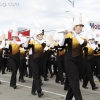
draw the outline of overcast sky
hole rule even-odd
[[[41,27],[42,28],[44,28],[46,30],[54,30],[62,26],[62,23],[67,23],[71,22],[73,17],[71,15],[69,12],[64,12],[70,10],[72,8],[72,4],[67,0],[0,0],[0,28],[7,28],[11,27],[12,23],[16,21],[19,26],[24,26],[30,28],[32,28],[32,24],[33,20],[37,20]],[[75,4],[75,10],[76,8],[79,13],[82,13],[82,20],[83,22],[88,21],[95,21],[100,22],[100,0],[74,0]],[[16,2],[18,4],[14,6],[13,6]],[[13,4],[11,7],[11,3]]]

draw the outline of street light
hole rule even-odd
[[[82,13],[80,13],[80,21],[82,24]]]
[[[80,23],[82,23],[82,13],[78,13],[80,14]],[[68,12],[70,11],[65,11]],[[73,20],[74,22],[74,17]]]
[[[73,2],[69,0],[68,0],[71,4],[72,2],[72,4],[74,8],[74,0],[73,1]]]
[[[74,9],[74,0],[73,1],[69,0],[68,0],[73,6]],[[80,21],[82,24],[82,13],[80,13]],[[68,12],[70,11],[65,11]],[[74,22],[74,17],[73,20]]]
[[[73,6],[74,9],[74,0],[73,1],[73,2],[69,0],[68,0]],[[74,22],[74,17],[73,20]]]

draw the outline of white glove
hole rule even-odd
[[[3,46],[1,47],[5,47],[5,40],[3,40],[1,45]]]
[[[46,45],[49,46],[50,46],[50,42],[46,42]]]
[[[44,49],[46,52],[48,49],[47,45]]]
[[[77,34],[73,31],[74,34],[76,38],[80,44],[81,46],[84,42],[84,40]]]
[[[29,55],[32,55],[32,48],[30,48],[29,53]]]
[[[91,44],[92,49],[95,50],[96,49],[96,45],[95,44]]]
[[[27,48],[29,43],[29,39],[30,41],[29,37],[24,43],[24,47],[26,47]]]
[[[44,43],[44,40],[40,40],[35,38],[33,39],[35,40],[40,44]]]
[[[8,50],[10,43],[10,41],[7,41],[6,44],[5,48],[7,48]]]
[[[56,42],[53,43],[49,46],[52,48],[54,48],[54,47],[56,43]]]
[[[65,37],[61,37],[59,40],[59,46],[63,46],[64,45]]]
[[[0,45],[0,49],[4,48],[2,47],[4,46]]]
[[[84,42],[84,41],[80,36],[76,35],[76,37],[78,41],[80,44],[81,46]]]

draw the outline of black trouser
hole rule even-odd
[[[27,72],[28,65],[25,64],[24,73],[25,76],[28,76],[28,70]]]
[[[3,59],[1,55],[0,57],[0,70],[2,69],[3,63]]]
[[[43,62],[43,74],[44,78],[47,78],[48,68],[49,70],[51,75],[52,75],[51,62],[50,56],[49,58],[45,58]]]
[[[100,76],[100,56],[96,56],[94,57],[95,61],[95,64],[99,74]]]
[[[3,64],[2,69],[2,73],[5,73],[5,69],[7,66],[7,58],[3,58]]]
[[[32,72],[30,62],[31,58],[30,60],[31,56],[30,54],[29,57],[29,66],[28,64],[29,71],[29,75],[30,79],[32,76]]]
[[[64,87],[64,89],[68,90],[70,85],[69,82],[67,75],[66,77]]]
[[[52,74],[56,75],[57,73],[57,65],[56,60],[57,59],[53,58],[51,60],[52,65],[53,63],[53,67],[54,73]]]
[[[26,61],[27,60],[23,59],[21,60],[20,61],[20,65],[19,70],[20,74],[19,79],[25,79],[23,78],[24,76],[24,69],[26,65]]]
[[[9,66],[11,66],[12,73],[10,83],[11,86],[15,86],[16,84],[16,78],[17,72],[20,62],[20,54],[18,53],[14,55],[10,55],[9,60]]]
[[[45,58],[43,62],[43,77],[46,78],[47,78],[47,70],[48,72],[47,67],[47,58]]]
[[[87,86],[89,80],[90,82],[90,83],[93,89],[93,87],[95,87],[94,79],[93,78],[92,67],[94,67],[94,58],[90,58],[92,59],[84,59],[83,62],[83,86]]]
[[[52,64],[50,59],[47,63],[47,68],[52,76],[53,73],[52,72],[51,64]]]
[[[38,67],[41,67],[41,57],[35,58],[33,58],[33,55],[30,55],[30,64],[32,72],[33,78],[32,88],[32,92],[35,92],[37,89],[37,92],[41,92],[42,91],[40,83],[41,78],[40,80],[40,68]]]
[[[57,75],[59,75],[60,81],[63,82],[64,82],[64,80],[63,73],[65,68],[64,59],[64,55],[60,55],[62,56],[57,56],[57,64],[58,70],[58,74],[56,74],[56,78],[57,77],[59,77]]]
[[[7,60],[7,72],[8,70],[11,71],[11,65],[9,61],[9,57]]]
[[[65,66],[68,78],[70,86],[66,97],[66,100],[72,100],[73,95],[75,98],[75,100],[82,100],[82,97],[79,84],[79,74],[80,68],[82,71],[83,67],[83,63],[82,56],[74,57],[73,58],[70,52],[70,54],[69,53],[65,54]]]

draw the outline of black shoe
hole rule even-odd
[[[16,85],[12,87],[15,89],[18,87]]]
[[[44,81],[48,81],[50,79],[44,78]]]
[[[68,91],[69,88],[65,88],[64,86],[64,90],[67,91]]]
[[[1,80],[0,83],[1,85]]]
[[[40,97],[44,95],[44,93],[43,92],[39,92],[38,95],[38,97]]]
[[[42,81],[40,84],[41,85],[43,85]]]
[[[17,88],[16,84],[15,86],[11,85],[9,86],[12,87],[15,89]]]
[[[98,79],[100,82],[100,77]]]
[[[56,80],[55,82],[57,83],[61,83],[60,82]]]
[[[4,72],[2,72],[2,74],[7,74]]]
[[[83,88],[88,89],[88,87],[83,85],[82,86]]]
[[[10,84],[10,87],[12,87],[14,86]]]
[[[92,90],[95,90],[99,88],[100,87],[94,86],[96,87],[92,87]]]
[[[53,76],[53,74],[51,74],[50,78],[54,77]]]
[[[38,95],[34,92],[31,92],[32,95]]]
[[[11,70],[8,71],[11,72]]]
[[[24,76],[28,77],[28,74],[27,74]]]
[[[24,83],[26,81],[23,79],[19,79],[20,82]]]
[[[15,86],[11,85],[9,86],[12,87],[15,89],[17,88],[16,84]]]
[[[64,85],[64,82],[62,80],[61,85]]]
[[[32,76],[30,76],[27,78],[32,78]]]
[[[56,75],[56,73],[56,72],[52,74],[55,75]]]

